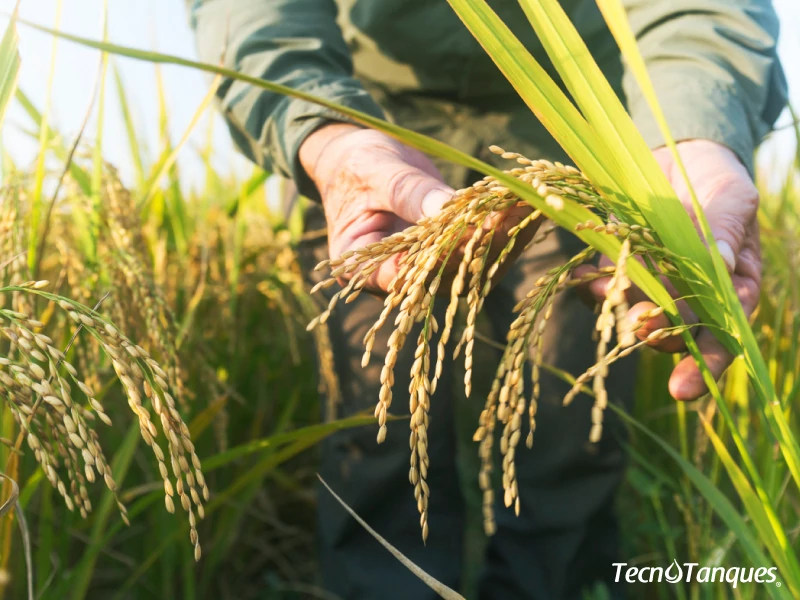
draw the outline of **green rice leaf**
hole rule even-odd
[[[15,10],[6,28],[0,43],[0,125],[2,124],[9,101],[17,87],[20,64],[20,58],[18,50],[18,36],[16,26],[17,18]]]

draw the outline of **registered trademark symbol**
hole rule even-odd
[[[782,583],[780,582],[776,582],[776,587],[781,587]]]

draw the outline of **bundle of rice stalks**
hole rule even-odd
[[[141,436],[154,454],[163,484],[167,511],[174,512],[175,496],[189,516],[190,536],[198,560],[201,554],[195,520],[202,518],[209,493],[187,426],[176,407],[174,377],[146,349],[130,340],[111,320],[85,305],[96,281],[104,274],[80,264],[67,236],[55,236],[64,252],[48,252],[41,269],[56,276],[54,285],[46,280],[25,280],[29,273],[25,252],[28,234],[25,195],[19,187],[8,186],[0,199],[0,247],[7,258],[0,272],[4,284],[0,289],[0,330],[5,340],[0,347],[0,386],[4,400],[20,430],[14,446],[18,452],[24,439],[49,482],[57,489],[68,509],[86,517],[93,507],[87,486],[100,477],[114,496],[124,522],[128,522],[126,509],[118,495],[118,488],[94,425],[98,419],[108,426],[112,424],[102,400],[109,382],[99,378],[104,366],[109,365],[110,376],[120,382],[129,406],[138,421]],[[72,286],[83,303],[46,289],[63,290]],[[128,265],[130,277],[135,277],[135,260],[111,264]],[[17,467],[15,453],[6,468],[10,477]],[[120,248],[124,247],[123,229],[114,230]]]
[[[428,411],[441,374],[460,298],[466,296],[466,322],[454,350],[453,359],[464,351],[465,393],[470,395],[476,319],[487,296],[518,244],[536,244],[555,228],[544,224],[541,212],[534,209],[507,233],[508,240],[498,252],[491,243],[505,212],[526,203],[490,175],[468,188],[457,191],[441,213],[371,245],[319,264],[317,269],[330,268],[330,275],[312,291],[346,280],[342,289],[333,295],[327,308],[309,324],[309,329],[325,322],[339,301],[348,302],[364,291],[371,276],[385,260],[397,260],[398,272],[389,286],[382,314],[365,336],[362,366],[368,364],[377,331],[393,318],[394,329],[389,339],[375,415],[378,421],[378,444],[385,439],[387,415],[392,402],[395,363],[415,323],[420,323],[409,389],[411,459],[409,476],[417,502],[423,539],[428,536]],[[521,165],[504,172],[533,187],[548,204],[558,210],[566,197],[592,210],[603,223],[580,223],[576,229],[589,228],[622,239],[622,251],[615,265],[575,277],[575,270],[596,258],[596,251],[588,247],[539,279],[515,309],[517,316],[508,330],[507,342],[475,434],[482,465],[479,481],[484,495],[484,522],[487,533],[494,532],[493,495],[490,480],[496,424],[501,424],[500,443],[504,504],[520,511],[514,459],[527,413],[527,447],[533,446],[544,333],[557,295],[568,288],[601,277],[610,277],[597,320],[597,362],[578,377],[563,401],[568,405],[590,379],[594,396],[590,442],[597,442],[602,436],[603,413],[608,401],[604,383],[610,365],[641,346],[678,333],[683,327],[660,328],[638,341],[634,331],[662,309],[643,314],[633,322],[626,318],[628,307],[625,293],[631,284],[626,272],[628,259],[642,260],[655,271],[670,269],[669,258],[654,234],[642,225],[621,223],[592,184],[576,168],[543,160],[534,161],[494,146],[490,150]],[[443,324],[438,322],[432,310],[438,296],[448,298]],[[530,360],[532,377],[527,389],[522,367]],[[449,290],[440,289],[449,276]]]

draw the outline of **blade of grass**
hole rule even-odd
[[[36,538],[35,572],[37,576],[36,585],[41,594],[46,587],[48,579],[54,575],[51,561],[55,546],[55,528],[39,526]],[[39,497],[37,519],[38,523],[55,523],[53,501],[54,489],[48,485],[43,485]]]
[[[99,553],[105,547],[104,536],[107,524],[115,507],[114,495],[107,490],[94,513],[89,540],[78,565],[72,572],[70,577],[66,582],[66,588],[62,588],[62,599],[68,596],[74,600],[83,600],[88,592]],[[130,426],[111,463],[112,472],[115,481],[122,482],[133,460],[139,440],[139,426],[137,422]]]
[[[269,176],[269,174],[261,169],[256,169],[232,198],[223,204],[226,208],[226,214],[231,217],[235,215],[239,208],[240,200],[244,201],[251,197],[253,193],[261,189]]]
[[[2,124],[11,97],[17,88],[20,64],[20,58],[18,50],[18,36],[16,27],[17,11],[16,7],[11,17],[0,42],[0,124]]]
[[[284,440],[284,445],[279,450],[276,443],[268,444],[266,440],[260,440],[263,453],[259,460],[238,477],[226,489],[216,492],[206,507],[206,518],[208,518],[225,505],[233,497],[237,496],[243,490],[264,477],[275,468],[316,444],[337,429],[314,426],[295,430],[274,436],[275,439]],[[161,555],[174,541],[177,536],[184,533],[180,527],[163,536],[162,542],[143,560],[139,564],[137,568],[121,586],[115,598],[123,598],[134,584],[153,566]],[[230,450],[205,460],[203,470],[207,472],[232,460]],[[366,417],[353,417],[341,420],[348,425],[338,424],[338,428],[353,427],[365,425],[359,420]],[[151,502],[161,496],[153,493],[152,498]],[[369,417],[369,423],[375,423],[374,417]],[[211,463],[211,468],[207,467]]]
[[[14,92],[16,100],[37,127],[37,131],[41,131],[43,120],[43,115],[36,107],[31,100],[21,89],[17,88]],[[79,186],[84,193],[90,194],[91,179],[89,174],[73,161],[70,165],[70,175]],[[60,144],[60,140],[56,133],[50,130],[49,135],[48,145],[54,149],[57,157],[65,162],[68,155],[68,148]]]
[[[217,75],[214,79],[209,89],[195,110],[189,123],[177,144],[162,155],[152,170],[145,188],[146,191],[140,203],[140,208],[148,203],[152,197],[163,176],[168,172],[175,162],[179,153],[189,138],[202,116],[211,104],[215,96],[216,91],[221,81],[221,77]]]
[[[595,133],[570,100],[487,3],[481,0],[447,0],[454,11],[492,59],[530,109],[557,141],[568,140],[572,142],[562,146],[579,168],[585,172],[597,185],[604,188],[614,183],[614,178],[610,173],[596,151],[599,142]]]
[[[126,131],[130,156],[133,163],[136,180],[136,187],[142,189],[145,179],[144,170],[143,151],[140,140],[140,136],[137,132],[136,127],[124,83],[117,64],[113,63],[112,69],[119,105]]]
[[[430,575],[414,563],[372,528],[339,496],[333,490],[322,477],[318,475],[319,480],[327,490],[348,513],[404,566],[408,569],[419,579],[445,600],[465,600],[464,597],[451,588],[442,583]]]
[[[189,424],[190,438],[196,441],[199,437],[213,422],[218,413],[226,407],[229,399],[228,395],[222,395],[206,406],[203,410],[199,412]]]
[[[286,444],[304,440],[314,440],[321,439],[334,432],[355,427],[376,424],[374,416],[365,414],[357,415],[330,422],[317,424],[276,434],[268,437],[251,441],[217,454],[203,461],[203,472],[209,472],[254,453]],[[400,417],[391,416],[390,420],[400,420]]]
[[[10,515],[12,508],[17,519],[23,543],[23,549],[26,568],[27,588],[27,592],[28,600],[33,600],[34,596],[33,577],[33,563],[32,558],[29,532],[25,518],[19,502],[19,488],[16,481],[0,472],[0,478],[9,484],[10,493],[8,498],[0,506],[0,519]]]
[[[774,514],[769,511],[763,506],[760,498],[751,486],[744,473],[736,464],[725,445],[719,437],[711,424],[702,413],[698,413],[700,420],[715,450],[727,472],[759,534],[760,540],[765,543],[776,565],[784,577],[784,582],[790,589],[795,597],[800,596],[800,566],[788,540]]]
[[[638,130],[562,7],[556,0],[520,0],[520,4],[579,109],[595,132],[598,145],[594,150],[600,152],[604,145],[608,150],[601,154],[620,189],[630,198],[635,198],[636,209],[640,210],[668,247],[683,249],[686,255],[695,257],[702,267],[706,254],[689,216],[676,197],[675,193]]]
[[[182,257],[186,255],[187,247],[186,219],[178,172],[178,166],[175,160],[178,150],[172,146],[169,128],[169,115],[167,107],[166,92],[162,71],[159,64],[154,64],[159,112],[159,134],[162,148],[160,157],[152,167],[147,179],[145,190],[146,196],[138,202],[137,209],[141,214],[152,216],[155,211],[163,221],[165,214],[169,221],[169,231],[172,235]],[[160,180],[165,174],[168,175],[167,185],[164,189],[159,186]],[[194,126],[194,121],[189,127],[184,137],[179,144],[181,146]]]
[[[100,64],[100,70],[97,101],[96,132],[92,152],[91,191],[90,197],[91,209],[87,214],[89,228],[88,232],[89,246],[88,260],[97,261],[97,246],[100,234],[100,216],[102,212],[102,195],[104,166],[103,157],[103,136],[105,121],[105,105],[106,83],[108,68],[108,53],[101,51]],[[108,0],[103,0],[101,15],[101,28],[103,41],[108,41]]]
[[[39,147],[35,165],[33,188],[30,203],[28,247],[28,266],[31,272],[34,268],[37,260],[36,255],[42,204],[42,196],[45,173],[45,160],[48,153],[49,127],[50,110],[52,98],[52,89],[55,71],[58,41],[55,37],[52,42],[50,58],[50,65],[47,79],[45,101],[39,132]],[[62,10],[62,0],[57,0],[55,14],[55,27],[59,28]]]
[[[77,134],[66,156],[65,163],[49,202],[44,219],[36,254],[36,261],[32,273],[32,278],[37,279],[45,246],[48,240],[53,211],[65,178],[73,166],[73,160],[91,116],[98,93],[101,81],[102,67],[102,61],[98,68],[87,107]]]

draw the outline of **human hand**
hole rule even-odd
[[[734,153],[725,146],[706,140],[688,140],[678,144],[679,152],[700,203],[703,208],[721,255],[731,275],[735,290],[747,315],[751,314],[758,303],[761,278],[761,258],[758,225],[756,217],[759,199],[757,190],[747,171]],[[674,368],[669,381],[669,392],[678,400],[694,400],[708,391],[698,367],[692,356],[686,356]],[[714,378],[719,378],[733,358],[708,329],[702,329],[695,340]],[[668,148],[660,148],[654,151],[654,155],[685,208],[696,222],[688,188]],[[634,319],[656,305],[644,299],[639,290],[631,290],[633,305],[627,318]],[[685,345],[679,335],[650,344],[655,348],[668,352],[685,351]],[[651,331],[671,325],[665,315],[647,321],[637,332],[639,339],[644,340]],[[592,282],[590,289],[595,298],[604,298],[607,278]],[[698,321],[683,301],[678,306],[686,323]]]
[[[432,162],[423,154],[380,132],[344,123],[334,123],[322,127],[308,136],[299,149],[300,163],[319,190],[327,221],[330,258],[337,258],[347,251],[361,248],[402,230],[423,218],[435,216],[453,195],[454,190],[445,184]],[[508,231],[531,212],[528,206],[510,208],[486,226],[497,228],[491,242],[496,253],[506,244]],[[369,279],[367,286],[374,291],[386,292],[398,270],[399,254],[385,261]],[[455,251],[446,268],[451,274],[456,270],[461,256]],[[528,227],[517,247],[522,248],[537,228]],[[470,239],[467,231],[464,239]]]

